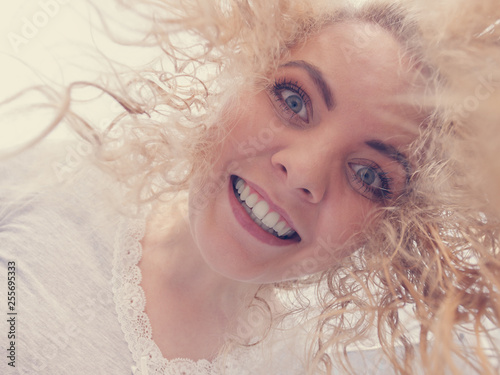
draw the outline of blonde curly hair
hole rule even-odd
[[[494,25],[500,18],[500,8],[495,0],[484,0],[478,3],[463,0],[434,3],[429,0],[398,2],[372,1],[360,6],[348,5],[344,1],[294,0],[145,0],[140,3],[120,0],[123,6],[148,20],[151,27],[140,44],[159,46],[163,53],[161,63],[127,77],[120,76],[114,85],[97,85],[120,103],[124,110],[103,132],[96,130],[65,107],[66,118],[96,147],[93,156],[96,163],[125,184],[136,201],[174,200],[173,195],[186,191],[194,171],[208,170],[231,124],[225,124],[224,113],[242,88],[264,89],[278,66],[292,49],[325,26],[336,22],[353,21],[377,25],[389,31],[399,42],[405,55],[420,74],[418,96],[407,98],[422,113],[421,135],[408,149],[411,171],[406,192],[389,206],[377,210],[363,234],[363,246],[335,268],[298,280],[280,283],[274,286],[293,295],[286,315],[315,311],[308,316],[316,322],[308,351],[310,373],[332,373],[334,366],[354,372],[346,354],[350,347],[369,338],[375,326],[377,343],[397,374],[417,374],[423,368],[426,374],[499,373],[493,358],[499,356],[499,344],[491,330],[499,326],[500,312],[499,300],[500,274],[498,239],[500,205],[498,163],[495,157],[500,96],[500,28]],[[408,315],[420,328],[416,339],[404,320]],[[218,190],[217,176],[207,175],[204,185]],[[72,90],[82,84],[77,83],[68,88],[65,102],[70,102]],[[304,292],[312,287],[315,293],[315,304]]]

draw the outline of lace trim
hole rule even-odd
[[[112,284],[114,299],[119,321],[136,365],[134,369],[134,375],[192,375],[214,375],[219,373],[220,364],[218,358],[212,362],[205,360],[176,359],[170,360],[164,358],[160,350],[152,338],[152,328],[148,317],[145,312],[146,299],[145,294],[140,284],[142,277],[138,264],[142,256],[142,247],[139,241],[143,238],[145,231],[145,219],[122,223],[115,242]]]
[[[169,360],[164,358],[160,350],[152,338],[152,328],[148,317],[145,312],[146,301],[145,294],[140,284],[142,277],[141,271],[138,264],[142,256],[142,247],[139,241],[144,237],[146,224],[144,219],[124,221],[120,225],[115,242],[112,278],[112,287],[116,309],[121,327],[135,363],[133,370],[133,375],[190,375],[253,374],[262,352],[262,347],[256,346],[246,349],[236,350],[230,355],[225,356],[223,361],[221,356],[212,361],[202,359],[195,361],[190,359],[178,358]]]
[[[164,358],[159,348],[152,338],[152,328],[148,317],[145,312],[146,300],[145,294],[140,284],[142,277],[141,271],[138,264],[142,256],[142,247],[139,241],[144,237],[146,225],[145,219],[131,220],[123,219],[118,228],[115,244],[112,277],[112,287],[118,319],[134,361],[133,375],[228,375],[233,374],[244,375],[268,373],[281,374],[302,374],[304,371],[300,361],[289,350],[288,340],[272,341],[269,336],[259,344],[251,347],[233,349],[231,353],[210,361],[202,359],[196,361],[184,358],[168,359]],[[300,341],[296,335],[287,336],[294,342]]]

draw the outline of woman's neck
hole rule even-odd
[[[142,272],[142,286],[146,295],[146,312],[153,328],[153,338],[166,358],[212,359],[224,343],[226,336],[236,334],[238,322],[244,315],[246,306],[250,305],[260,286],[228,279],[214,271],[205,263],[192,238],[187,220],[179,220],[169,227],[161,221],[173,215],[155,214],[148,223],[146,234],[142,241],[143,256],[139,265]]]

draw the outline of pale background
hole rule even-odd
[[[28,0],[12,1],[0,0],[0,102],[24,88],[34,85],[48,84],[60,91],[69,83],[76,80],[94,80],[102,70],[109,70],[107,62],[103,55],[128,65],[135,66],[145,63],[152,57],[152,51],[125,47],[112,42],[103,36],[95,9],[86,0]],[[27,111],[22,109],[23,102],[32,108],[39,98],[31,96],[17,101],[13,116],[11,111],[8,116],[3,116],[3,110],[12,109],[14,106],[0,106],[0,148],[11,148],[27,142],[42,131],[51,119],[48,111],[35,110],[27,116]],[[127,36],[126,28],[130,25],[139,26],[136,21],[127,20],[127,16],[118,12],[113,1],[102,1],[98,7],[110,21],[115,32],[125,26],[119,35]],[[54,131],[49,137],[59,139],[68,137],[71,133],[62,126]],[[110,118],[99,118],[97,108],[93,120],[105,122]]]
[[[70,53],[68,39],[76,41],[88,41],[89,31],[88,23],[84,18],[85,13],[82,7],[75,6],[76,2],[69,4],[60,3],[56,1],[46,1],[22,0],[17,2],[2,0],[0,15],[0,98],[4,99],[25,87],[47,83],[63,84],[70,81],[68,61],[61,57]],[[17,118],[0,122],[0,147],[10,147],[24,142],[40,131],[49,117],[39,114],[25,119]],[[56,138],[67,137],[66,132],[60,129],[51,136]],[[22,103],[29,103],[26,97]]]
[[[31,85],[49,84],[62,89],[70,82],[77,80],[94,80],[98,75],[98,71],[106,68],[106,62],[100,53],[130,66],[138,66],[147,62],[158,52],[121,46],[111,41],[101,33],[99,20],[96,12],[87,0],[0,0],[0,101]],[[25,110],[20,109],[13,111],[19,116],[4,116],[2,111],[4,107],[0,106],[0,149],[11,148],[25,143],[41,132],[50,121],[49,111],[37,111],[27,116]],[[137,19],[131,20],[129,15],[119,11],[114,1],[105,0],[96,2],[100,10],[113,27],[113,31],[126,39],[130,32],[129,27],[142,28]],[[61,126],[48,137],[52,138],[67,138],[70,133]],[[99,117],[99,107],[91,120],[103,123],[111,119],[107,114]],[[21,103],[35,104],[40,99],[27,97],[15,103],[22,109]],[[366,0],[351,0],[358,3]]]

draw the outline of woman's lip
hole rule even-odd
[[[267,203],[268,203],[270,210],[270,211],[274,211],[278,213],[282,217],[286,220],[287,224],[295,231],[296,231],[295,226],[293,222],[285,211],[279,207],[275,205],[271,198],[269,197],[267,193],[258,186],[251,182],[241,177],[239,177],[243,179],[246,184],[247,184],[253,189],[261,196],[262,196]]]
[[[256,224],[250,217],[236,197],[234,193],[233,182],[232,177],[229,180],[229,188],[228,190],[230,206],[236,219],[245,230],[260,241],[273,246],[288,246],[297,243],[297,238],[287,239],[281,239],[269,233]]]

